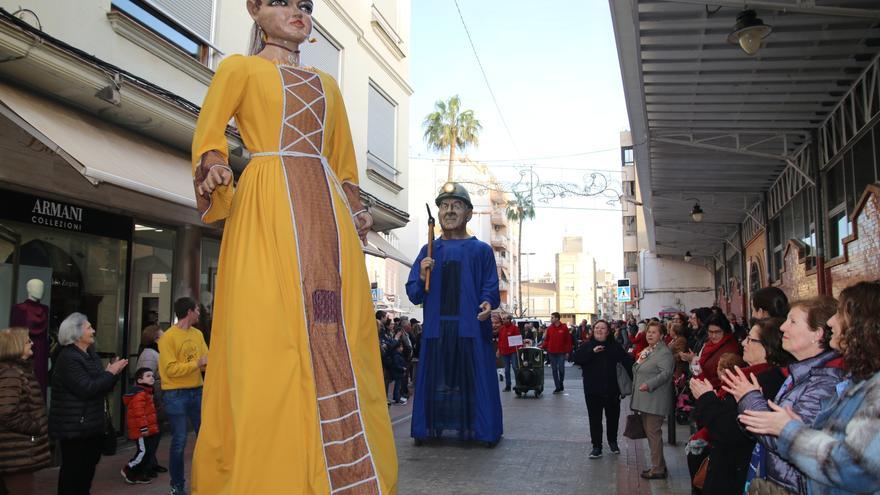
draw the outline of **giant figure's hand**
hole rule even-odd
[[[367,235],[374,223],[372,215],[368,211],[364,210],[354,216],[354,222],[359,236],[363,244],[366,245],[367,241],[366,240]]]
[[[477,316],[478,321],[486,321],[490,317],[491,313],[491,306],[489,302],[485,301],[480,304],[481,311]]]
[[[420,277],[423,282],[425,281],[427,272],[433,269],[434,263],[434,259],[429,257],[425,257],[420,264]]]
[[[232,172],[228,167],[222,166],[214,166],[209,171],[202,182],[197,187],[198,194],[203,196],[211,194],[215,189],[221,185],[227,186],[231,183],[233,176]]]

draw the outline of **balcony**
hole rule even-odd
[[[499,291],[507,291],[509,288],[509,283],[505,281],[501,280],[499,280]]]
[[[507,221],[506,214],[504,211],[496,210],[491,213],[491,221],[492,225],[503,226],[507,226]]]
[[[638,248],[637,235],[626,235],[626,233],[623,237],[623,252],[637,252]]]
[[[490,244],[494,247],[503,248],[507,248],[509,245],[509,240],[507,236],[502,235],[493,233],[490,240]]]
[[[495,254],[496,265],[499,267],[510,268],[510,260],[512,260],[508,257],[501,257],[497,251]]]

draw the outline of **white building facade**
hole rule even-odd
[[[123,356],[136,355],[142,327],[155,323],[166,326],[172,322],[171,301],[182,295],[195,296],[210,313],[223,225],[203,225],[195,208],[191,171],[190,148],[199,109],[218,63],[227,55],[245,52],[252,23],[243,1],[197,0],[32,0],[23,2],[0,0],[0,175],[0,300],[14,300],[30,277],[46,280],[51,333],[69,311],[84,311],[100,334],[98,351]],[[394,272],[403,258],[394,246],[394,231],[407,224],[409,80],[410,1],[406,0],[345,1],[316,0],[314,42],[302,47],[302,63],[331,73],[340,83],[351,127],[364,202],[370,206],[376,223],[366,250],[368,263],[382,265],[381,273]],[[245,168],[249,154],[233,126],[227,130],[231,164],[237,176]],[[7,324],[8,308],[0,303],[0,324]],[[388,279],[372,272],[372,282]]]

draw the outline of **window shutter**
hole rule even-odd
[[[368,103],[368,162],[389,178],[395,179],[397,172],[395,168],[395,105],[370,83]]]
[[[317,28],[312,33],[317,42],[313,43],[304,43],[301,47],[301,65],[314,67],[331,75],[334,79],[339,80],[340,66],[340,48],[336,46],[333,42]]]
[[[145,0],[145,2],[189,31],[208,43],[213,42],[213,24],[215,0]]]

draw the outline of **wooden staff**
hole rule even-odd
[[[428,214],[428,233],[427,256],[429,258],[433,258],[433,245],[435,224],[435,220],[431,212],[430,207],[426,202],[426,207]],[[424,288],[426,293],[430,292],[431,269],[428,269],[425,278],[425,283]]]

